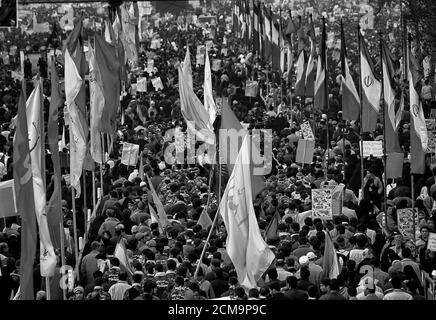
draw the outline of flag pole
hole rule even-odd
[[[216,223],[219,212],[218,213],[219,207],[219,202],[218,204],[218,208],[211,226],[210,229],[209,233],[204,246],[203,247],[202,252],[199,259],[199,263],[197,265],[194,275],[194,279],[196,279],[199,271],[200,265],[204,257],[206,250],[208,242],[209,243],[211,235],[212,235],[215,224]],[[211,169],[209,180],[209,190],[208,201],[205,209],[204,210],[208,209],[210,205],[211,195],[211,189],[212,179],[214,172],[216,169],[216,164],[212,170]]]
[[[360,154],[361,176],[361,191],[363,196],[364,182],[364,167],[363,146],[363,117],[362,96],[362,88],[361,73],[362,75],[361,60],[360,56],[361,54],[361,42],[360,25],[358,25],[357,28],[358,33],[358,37],[359,65],[359,86],[360,118]]]
[[[386,167],[387,163],[386,142],[386,105],[384,102],[384,94],[385,96],[384,87],[384,81],[383,76],[384,78],[383,67],[383,62],[382,39],[382,32],[380,31],[378,32],[379,38],[380,61],[381,71],[381,87],[383,106],[383,151],[384,173],[383,182],[384,186],[383,190],[384,208],[384,215],[387,222],[387,197],[386,193],[387,183],[387,172]],[[413,193],[412,196],[413,198]]]
[[[282,38],[283,37],[282,22],[282,10],[280,7],[279,26],[279,43],[280,61],[280,104],[282,104],[283,100],[283,76],[281,68],[281,63],[282,51],[283,49],[283,56],[284,54],[284,48],[282,48],[282,42],[284,42]],[[283,109],[283,106],[280,107]]]
[[[411,173],[411,183],[412,207],[413,227],[413,238],[415,244],[416,242],[416,229],[415,208],[415,184],[414,175],[415,174]],[[411,52],[411,46],[412,38],[411,40],[411,35],[409,32],[407,43],[406,58],[404,62],[405,66],[405,73],[407,74],[409,71],[409,52]],[[412,130],[415,128],[411,128],[410,132],[410,136],[412,134]]]

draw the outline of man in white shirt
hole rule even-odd
[[[110,288],[108,292],[110,295],[112,300],[123,300],[126,291],[132,287],[127,282],[127,273],[120,273],[118,277],[119,277],[119,279],[117,283],[113,284]]]

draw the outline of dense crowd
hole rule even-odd
[[[332,75],[330,81],[330,108],[327,112],[313,109],[310,99],[305,104],[291,94],[292,89],[286,78],[271,85],[271,69],[269,64],[254,53],[236,36],[226,32],[225,20],[218,20],[213,48],[209,52],[210,58],[222,60],[220,70],[211,72],[215,95],[226,100],[238,119],[252,129],[263,128],[272,130],[273,156],[272,170],[265,178],[265,189],[254,199],[254,206],[262,236],[277,211],[280,215],[277,236],[266,238],[277,258],[260,280],[257,287],[246,291],[240,286],[236,272],[226,251],[226,229],[223,222],[216,225],[209,242],[205,243],[210,230],[197,223],[201,213],[206,210],[212,221],[217,213],[219,195],[209,182],[212,166],[208,164],[167,164],[164,160],[164,152],[171,142],[164,137],[167,130],[179,128],[185,133],[186,125],[181,114],[178,87],[177,61],[183,61],[187,43],[190,47],[195,92],[203,102],[204,66],[196,64],[195,48],[209,40],[209,26],[190,25],[186,31],[178,27],[174,19],[154,29],[163,40],[161,49],[150,49],[151,39],[146,40],[141,47],[137,69],[131,71],[122,96],[118,130],[109,148],[107,160],[102,167],[96,166],[96,183],[103,193],[86,233],[84,202],[90,209],[92,202],[92,179],[90,171],[85,174],[87,189],[76,202],[78,237],[87,237],[78,271],[66,298],[72,300],[200,300],[227,297],[239,300],[278,299],[303,300],[424,300],[426,285],[421,271],[431,275],[436,268],[436,253],[427,249],[429,233],[435,231],[436,170],[428,157],[425,175],[415,176],[415,195],[411,191],[410,164],[406,157],[410,152],[409,115],[405,112],[398,134],[405,157],[402,177],[383,185],[383,163],[380,158],[369,157],[364,160],[364,187],[360,198],[361,174],[359,142],[359,121],[342,121],[340,90]],[[12,156],[13,124],[21,82],[13,80],[1,67],[0,96],[2,105],[0,109],[0,181],[12,180]],[[18,216],[6,219],[0,238],[1,275],[0,280],[0,299],[8,299],[19,289],[20,223]],[[152,221],[149,204],[153,203],[147,181],[140,178],[140,165],[129,167],[121,163],[122,141],[140,145],[144,174],[148,175],[164,206],[171,225],[164,231]],[[311,189],[344,185],[343,204],[338,212],[333,212],[333,219],[326,221],[311,217]],[[66,265],[76,266],[71,192],[67,160],[63,166],[62,206],[66,239]],[[297,144],[301,138],[300,125],[307,120],[315,124],[315,153],[311,164],[303,165],[296,163]],[[403,236],[398,228],[397,210],[411,208],[412,198],[418,211],[417,223],[412,237]],[[326,236],[332,237],[341,271],[334,279],[323,273],[323,259]],[[46,289],[39,273],[39,262],[36,258],[34,269],[35,299],[46,299]],[[130,268],[126,268],[113,254],[120,240],[126,245]],[[59,282],[64,275],[59,272],[51,280],[51,299],[63,299]],[[259,79],[259,93],[255,98],[245,96],[245,84],[248,79]],[[51,158],[47,155],[47,197],[53,190]],[[380,140],[384,133],[380,118],[376,131],[365,136],[364,140]],[[137,78],[147,76],[147,93],[135,92]],[[151,82],[151,77],[161,77],[164,90],[156,91]],[[47,111],[50,97],[49,81],[44,81],[45,105]],[[153,76],[146,74],[147,58],[152,56],[154,60]],[[62,160],[67,158],[69,137],[66,129],[67,147],[60,151]],[[60,109],[60,136],[63,131],[63,110]],[[383,195],[387,196],[387,209],[383,208]],[[27,81],[28,95],[32,89],[31,81]],[[207,253],[199,260],[205,244]],[[47,65],[42,59],[41,74]],[[429,104],[434,100],[434,95],[430,94]],[[193,276],[199,264],[198,275]]]

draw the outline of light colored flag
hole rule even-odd
[[[59,152],[63,151],[64,148],[66,148],[65,131],[65,126],[63,126],[63,130],[62,137],[58,144],[59,148]]]
[[[305,94],[305,76],[306,68],[305,59],[306,61],[305,55],[305,51],[301,50],[299,57],[297,61],[296,74],[295,91],[295,95],[300,96],[304,96]]]
[[[362,128],[363,132],[373,132],[376,127],[378,112],[379,114],[381,95],[381,83],[375,78],[373,64],[370,55],[362,35],[360,33],[360,48],[361,74],[360,78],[362,89]]]
[[[275,256],[271,250],[262,238],[254,211],[251,187],[250,160],[249,139],[246,137],[243,142],[232,173],[225,189],[219,210],[225,224],[227,231],[226,250],[237,272],[239,284],[246,288],[250,288],[257,287],[257,282],[273,261]]]
[[[311,97],[315,96],[314,95],[314,84],[316,79],[316,75],[315,56],[315,47],[314,42],[311,37],[309,37],[310,45],[310,53],[305,74],[305,95]]]
[[[329,233],[324,231],[326,235],[325,238],[325,244],[323,258],[323,268],[324,276],[329,278],[330,279],[336,279],[339,274],[339,266],[338,259],[335,248],[333,242]]]
[[[208,112],[209,114],[210,125],[210,129],[213,130],[213,124],[216,118],[217,109],[216,106],[215,102],[213,98],[212,83],[212,77],[211,73],[209,56],[207,50],[206,52],[206,58],[204,80],[204,106]]]
[[[35,84],[35,88],[26,103],[27,123],[29,138],[29,146],[32,165],[33,186],[35,207],[35,212],[38,223],[40,239],[40,264],[41,276],[53,276],[57,262],[50,236],[47,222],[46,199],[46,191],[44,181],[45,178],[43,168],[46,154],[42,152],[45,150],[44,127],[44,122],[42,116],[42,87],[41,80],[37,80]]]
[[[118,259],[121,265],[126,269],[127,273],[131,276],[133,273],[128,259],[126,246],[125,241],[127,241],[123,238],[120,238],[120,240],[117,244],[114,252],[114,256]]]
[[[86,99],[84,83],[84,78],[88,68],[82,46],[81,39],[82,22],[80,19],[76,24],[72,32],[67,39],[65,54],[65,93],[70,122],[70,174],[71,184],[77,192],[76,198],[80,197],[81,189],[80,177],[82,173],[83,165],[86,154],[88,135],[88,125],[86,119]]]
[[[159,228],[159,232],[162,234],[163,234],[163,230],[162,225],[156,212],[153,207],[152,207],[150,203],[148,203],[149,210],[151,217],[151,223],[158,223]]]
[[[323,17],[323,27],[321,40],[320,53],[318,56],[317,67],[317,71],[315,83],[314,94],[314,108],[321,109],[319,110],[325,109],[328,105],[326,94],[326,83],[325,85],[326,77],[326,65],[327,61],[326,56],[326,39],[327,39],[325,23],[325,19]]]
[[[147,179],[150,189],[153,200],[158,212],[159,220],[161,224],[164,229],[170,224],[168,219],[163,205],[156,192],[150,179],[148,175],[147,174]]]
[[[192,69],[191,61],[190,56],[189,46],[187,44],[186,49],[186,53],[185,58],[182,64],[182,71],[184,75],[187,82],[187,87],[191,90],[193,90],[193,86]]]
[[[156,91],[163,90],[164,88],[162,81],[160,77],[156,77],[158,78],[151,79],[152,84]]]
[[[213,222],[209,215],[207,211],[207,208],[205,208],[202,212],[199,218],[197,223],[205,230],[207,230],[211,225],[212,227]]]
[[[120,6],[121,12],[122,30],[119,35],[123,44],[125,51],[125,56],[127,60],[137,64],[138,58],[138,53],[136,47],[136,30],[135,19],[131,17],[128,11],[127,5],[128,4],[124,3]]]
[[[31,165],[31,158],[29,155],[28,132],[24,90],[22,88],[18,104],[17,121],[15,136],[13,142],[13,158],[14,162],[13,169],[14,183],[17,199],[16,203],[17,209],[20,212],[22,224],[21,236],[20,269],[20,289],[23,288],[19,299],[26,300],[34,300],[34,296],[33,267],[35,259],[37,236],[36,218]]]
[[[89,63],[90,71],[90,136],[90,150],[92,159],[97,163],[101,164],[103,159],[103,150],[101,137],[101,133],[98,128],[98,125],[101,120],[101,117],[103,112],[105,100],[104,94],[99,82],[96,79],[102,76],[101,75],[96,61],[94,49],[91,47],[89,48],[90,54],[90,59]]]

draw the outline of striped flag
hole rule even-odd
[[[204,74],[204,106],[206,110],[207,110],[209,114],[210,126],[211,130],[213,127],[213,123],[215,122],[217,110],[213,97],[212,82],[212,77],[211,72],[209,55],[206,49],[206,54]]]
[[[315,83],[314,94],[314,108],[321,109],[321,110],[327,108],[328,105],[326,87],[327,75],[326,64],[327,66],[326,51],[326,41],[327,37],[326,32],[325,18],[323,16],[323,28],[321,40],[320,50],[320,54],[318,57],[317,71]]]
[[[278,211],[276,211],[267,228],[265,231],[265,240],[267,241],[270,239],[275,239],[279,237],[279,231],[278,227],[280,222],[280,215]]]
[[[381,84],[375,76],[373,63],[363,37],[359,30],[360,52],[361,73],[360,78],[362,90],[362,130],[364,132],[373,132],[376,127],[377,119],[380,107],[381,93]]]
[[[305,50],[301,50],[297,62],[296,72],[295,93],[296,96],[301,96],[301,97],[305,96],[305,88],[306,60],[306,55]]]
[[[315,57],[316,54],[315,49],[314,41],[315,40],[310,37],[309,39],[310,43],[310,53],[305,74],[305,95],[309,97],[313,97],[314,95],[314,87],[316,78]]]
[[[342,116],[344,120],[358,120],[360,117],[360,99],[355,86],[349,70],[348,63],[345,40],[345,36],[343,26],[343,22],[341,18],[341,59],[342,75],[341,80],[342,102],[342,110],[343,114]]]
[[[36,218],[32,177],[32,170],[28,139],[28,134],[26,108],[25,104],[24,87],[21,91],[18,106],[18,112],[16,130],[13,142],[13,172],[16,197],[16,206],[21,215],[22,224],[21,237],[20,270],[20,298],[22,300],[34,300],[33,271],[33,267],[35,259],[37,236]]]
[[[161,224],[162,228],[164,228],[164,229],[170,224],[165,211],[163,205],[156,192],[150,179],[148,175],[147,176],[147,180],[150,188],[153,201],[157,209],[159,220]]]
[[[51,239],[47,221],[46,194],[46,187],[44,182],[45,176],[44,168],[45,162],[44,120],[42,116],[42,105],[43,99],[41,79],[37,79],[35,84],[35,88],[28,99],[26,106],[27,120],[27,124],[29,136],[29,143],[30,155],[32,164],[33,186],[36,218],[38,222],[40,241],[40,264],[41,276],[45,277],[54,275],[55,267],[57,263],[56,257]]]
[[[65,51],[65,92],[70,121],[70,176],[71,184],[77,192],[76,198],[80,197],[81,189],[80,178],[82,173],[83,165],[86,154],[88,135],[88,125],[86,119],[86,99],[84,82],[84,78],[88,68],[83,50],[83,44],[81,35],[82,25],[82,21],[80,18],[75,25],[74,29],[67,39],[67,47]]]
[[[418,63],[412,52],[409,46],[408,53],[409,68],[408,69],[410,105],[410,112],[412,125],[411,132],[411,174],[424,174],[425,170],[425,155],[428,144],[428,137],[426,124],[419,93],[420,93],[419,87],[422,77]]]
[[[382,49],[383,79],[383,89],[385,121],[386,149],[386,153],[401,153],[402,151],[401,147],[400,147],[398,134],[396,132],[396,120],[395,101],[395,97],[396,93],[393,86],[394,70],[393,65],[394,63],[392,55],[388,48],[386,43],[382,40],[380,40]]]

